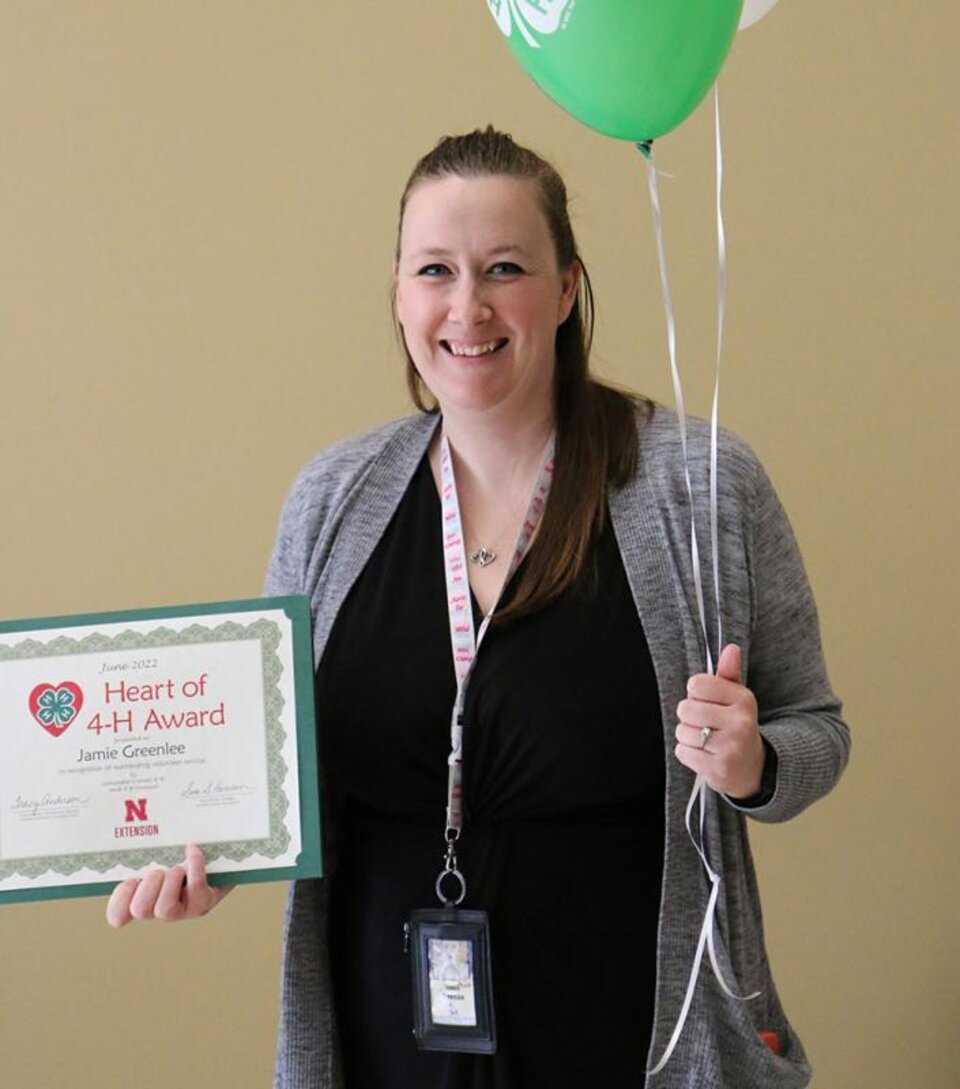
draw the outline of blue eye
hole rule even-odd
[[[508,276],[523,275],[523,270],[520,266],[513,262],[507,261],[498,262],[491,267],[490,272],[495,275],[502,276]]]
[[[447,274],[450,270],[444,265],[439,263],[435,263],[424,266],[418,270],[417,276],[434,277],[438,277]]]

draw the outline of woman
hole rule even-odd
[[[266,584],[267,594],[308,593],[313,602],[328,876],[293,887],[287,918],[277,1085],[286,1089],[498,1086],[802,1086],[810,1079],[805,1056],[780,1007],[768,968],[745,819],[787,820],[831,788],[847,761],[848,737],[823,667],[815,609],[787,521],[759,463],[738,439],[723,435],[720,460],[722,602],[728,638],[715,676],[704,675],[688,545],[690,517],[673,414],[603,386],[588,375],[591,294],[568,219],[564,186],[552,166],[491,129],[443,140],[417,165],[403,195],[394,274],[395,303],[417,415],[327,450],[303,470],[288,498]],[[401,934],[412,910],[430,906],[443,854],[443,812],[462,792],[464,817],[455,848],[469,906],[489,913],[497,1054],[420,1051],[411,1034],[411,971]],[[724,978],[751,1002],[730,998],[703,972],[671,1061],[649,1077],[679,1018],[711,885],[683,822],[695,772],[709,784],[704,840],[711,865],[721,876],[715,947]],[[219,903],[194,849],[186,866],[117,886],[109,910],[110,919],[191,917]],[[471,671],[467,649],[457,676],[450,659],[463,624],[446,581],[468,569],[472,620],[483,645]],[[704,427],[690,429],[692,469],[701,479],[709,451]],[[459,688],[463,749],[451,748],[451,713]],[[776,1033],[779,1057],[759,1032]],[[451,789],[448,762],[463,776]]]

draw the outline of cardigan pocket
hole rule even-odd
[[[709,993],[708,1004],[714,1008],[711,1019],[717,1026],[716,1052],[721,1070],[720,1085],[734,1089],[800,1089],[809,1084],[812,1072],[801,1043],[786,1018],[764,955],[761,959],[762,969],[739,977],[734,969],[723,937],[718,932],[715,936],[716,957],[725,983],[739,995],[760,992],[755,999],[728,996],[714,977],[708,961],[700,983]],[[780,1049],[777,1055],[760,1034],[774,1033]]]

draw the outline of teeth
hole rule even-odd
[[[504,341],[496,340],[484,344],[472,346],[464,345],[459,345],[452,342],[448,342],[449,349],[452,354],[459,356],[478,357],[482,355],[491,353],[499,347]]]

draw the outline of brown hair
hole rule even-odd
[[[445,137],[415,165],[401,197],[396,254],[399,260],[400,231],[408,197],[420,182],[452,176],[465,177],[508,176],[532,181],[554,243],[558,266],[563,270],[578,261],[582,270],[579,294],[567,319],[557,328],[554,403],[557,434],[553,484],[538,535],[528,555],[523,575],[509,606],[497,614],[500,621],[534,611],[564,591],[582,573],[591,543],[603,527],[606,515],[606,486],[624,484],[635,470],[639,453],[635,417],[638,400],[593,378],[588,370],[593,328],[593,297],[589,278],[579,254],[569,218],[565,183],[553,166],[532,151],[515,143],[511,136],[489,127],[462,135]],[[424,412],[437,412],[437,405],[427,401],[425,387],[397,325],[406,360],[407,385],[414,404]],[[641,401],[649,412],[653,404]]]

